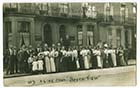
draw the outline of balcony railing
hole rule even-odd
[[[4,7],[4,13],[11,14],[11,13],[14,14],[31,14],[35,15],[50,16],[55,16],[62,17],[60,16],[65,17],[83,17],[83,13],[82,10],[78,9],[80,10],[70,8],[68,8],[72,10],[70,12],[69,10],[66,14],[65,11],[63,14],[62,10],[60,13],[60,8],[58,7],[51,7],[45,10],[41,9],[40,10],[38,5],[33,5],[29,4],[27,5],[23,5],[19,4],[21,5],[16,5],[16,7]],[[115,22],[122,23],[122,19],[121,21],[121,19],[125,17],[123,17],[117,15],[109,16],[108,19],[110,20],[106,21],[105,19],[105,15],[103,14],[97,13],[97,14],[96,18],[97,22]],[[136,17],[132,16],[132,17],[125,18],[125,20],[123,22],[128,23],[135,23],[135,21]]]

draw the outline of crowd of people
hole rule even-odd
[[[113,67],[120,66],[124,66],[128,65],[128,53],[122,48],[124,47],[113,48],[108,46],[108,44],[103,44],[102,47],[98,46],[98,45],[94,47],[92,46],[67,46],[69,47],[64,46],[59,43],[57,44],[52,44],[51,48],[50,46],[49,48],[47,44],[43,44],[43,46],[42,47],[39,43],[36,48],[33,48],[31,45],[27,47],[28,46],[22,45],[22,46],[19,50],[15,47],[11,45],[6,51],[5,55],[4,56],[4,67],[6,70],[6,74],[23,73],[42,74],[58,72],[62,72],[73,71],[82,70],[95,69],[99,69]]]

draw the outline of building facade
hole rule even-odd
[[[31,45],[34,47],[39,43],[46,43],[49,45],[54,44],[61,41],[62,40],[64,40],[66,36],[69,36],[71,45],[95,45],[100,41],[104,41],[108,42],[111,46],[115,48],[119,46],[127,47],[128,48],[132,48],[136,47],[136,4],[134,3],[95,3],[91,2],[93,3],[5,3],[3,6],[3,40],[4,49],[6,49],[9,45],[13,45],[19,48],[23,42],[23,39],[26,45]]]

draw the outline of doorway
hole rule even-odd
[[[52,45],[52,33],[51,26],[49,24],[45,24],[43,34],[44,32],[43,36],[44,34],[44,43],[47,43],[49,47],[50,46]]]

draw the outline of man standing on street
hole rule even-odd
[[[7,51],[6,50],[7,63],[8,67],[7,65],[6,74],[8,75],[9,74],[13,74],[14,73],[14,69],[13,62],[14,64],[13,59],[13,49],[12,51],[13,46],[11,45],[9,45],[9,47]]]

